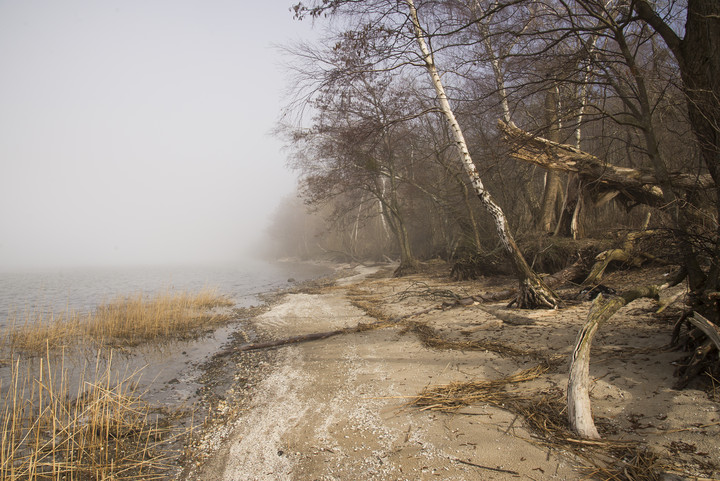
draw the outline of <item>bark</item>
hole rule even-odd
[[[565,196],[554,235],[564,237],[569,237],[577,239],[583,236],[582,227],[580,221],[583,205],[583,186],[578,175],[571,172],[568,176]],[[576,115],[574,136],[576,149],[581,150],[582,131],[583,121],[588,103],[589,82],[592,75],[592,63],[588,62],[585,67],[579,94],[580,105]],[[596,50],[599,35],[595,32],[586,43],[588,54],[592,58]]]
[[[640,267],[644,263],[649,260],[658,260],[657,258],[649,254],[642,252],[637,249],[636,242],[640,238],[657,234],[657,231],[649,230],[632,232],[627,235],[621,247],[602,252],[595,257],[596,261],[587,277],[581,284],[585,286],[594,285],[598,283],[609,264],[614,261],[619,262],[636,267]]]
[[[465,171],[478,198],[494,220],[497,232],[506,253],[510,257],[515,271],[519,279],[519,293],[516,303],[518,307],[525,308],[541,307],[554,308],[558,306],[558,298],[530,268],[516,244],[510,232],[506,216],[485,188],[470,154],[461,128],[450,105],[432,54],[425,41],[425,35],[420,25],[416,9],[413,0],[406,0],[414,30],[415,39],[420,49],[425,66],[430,76],[437,95],[439,106],[448,123]]]
[[[681,320],[685,320],[695,327],[697,334],[691,333],[689,337],[704,340],[700,342],[699,346],[695,347],[692,354],[685,364],[681,364],[676,372],[678,379],[673,387],[676,389],[683,389],[699,374],[708,370],[716,372],[720,364],[718,360],[717,352],[720,351],[720,328],[695,311],[692,316],[688,316]],[[676,340],[679,334],[680,326],[681,322],[679,322],[674,331],[672,340]]]
[[[689,0],[686,9],[685,37],[681,39],[670,25],[661,18],[648,0],[635,0],[633,7],[638,17],[652,27],[663,39],[677,60],[687,101],[690,123],[701,152],[704,163],[714,183],[716,197],[715,202],[715,218],[720,217],[720,3],[716,0]],[[716,289],[720,284],[720,224],[717,225],[712,267],[707,277],[703,276],[694,266],[688,271],[692,290],[705,288]]]
[[[589,364],[592,341],[600,326],[611,317],[622,307],[638,298],[645,297],[657,297],[661,287],[655,286],[645,286],[625,293],[621,296],[605,298],[601,294],[594,300],[586,322],[579,332],[571,357],[567,393],[568,417],[571,429],[580,437],[586,439],[600,439],[600,436],[594,424],[589,393],[590,387]]]
[[[561,187],[561,181],[560,174],[556,171],[548,171],[546,174],[544,190],[541,202],[540,213],[537,223],[538,230],[542,232],[553,232],[552,226],[555,218],[556,209]],[[559,94],[556,86],[546,93],[545,100],[545,110],[546,122],[548,126],[547,138],[557,142],[559,139],[559,131],[560,127],[558,114]]]
[[[694,325],[704,333],[715,345],[718,350],[720,350],[720,328],[698,313],[694,313],[692,317],[687,320]]]
[[[650,25],[663,38],[678,62],[685,92],[687,96],[688,109],[694,133],[699,142],[704,161],[716,184],[720,186],[720,3],[716,0],[689,0],[688,4],[684,38],[680,38],[666,22],[656,13],[648,0],[637,0],[634,4],[635,11],[639,17]]]
[[[400,254],[400,264],[394,274],[399,277],[417,272],[418,263],[413,254],[411,244],[407,230],[397,197],[397,188],[393,179],[390,177],[390,190],[387,194],[385,191],[385,178],[376,177],[375,182],[381,185],[376,185],[376,190],[380,190],[383,194],[377,196],[381,206],[383,219],[386,221],[396,241]]]
[[[559,219],[554,234],[555,236],[564,237],[569,237],[577,239],[583,236],[579,220],[582,209],[582,185],[578,173],[569,173],[567,183],[565,197],[560,213]]]

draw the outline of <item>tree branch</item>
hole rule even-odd
[[[636,0],[633,5],[634,10],[638,17],[650,25],[665,41],[679,63],[683,63],[684,60],[681,48],[682,46],[682,40],[675,32],[655,11],[647,0]]]

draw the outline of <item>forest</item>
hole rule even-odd
[[[293,75],[293,95],[275,132],[286,141],[292,167],[300,174],[299,200],[286,200],[270,229],[283,255],[358,261],[400,259],[396,276],[416,272],[422,260],[441,258],[451,263],[457,279],[504,272],[518,277],[517,308],[559,307],[553,284],[570,280],[593,288],[610,262],[632,265],[654,262],[677,266],[676,275],[666,284],[688,283],[688,319],[695,311],[711,324],[707,336],[718,338],[720,283],[720,236],[718,230],[720,159],[720,4],[713,0],[322,0],[293,6],[296,19],[323,25],[325,34],[321,41],[285,47]],[[664,286],[641,286],[624,296],[626,303],[639,296],[656,295]]]

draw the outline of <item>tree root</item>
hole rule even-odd
[[[535,309],[539,308],[556,309],[559,305],[559,301],[557,296],[543,281],[538,278],[535,279],[529,278],[521,281],[516,298],[508,304],[508,307],[515,306],[522,309]]]
[[[720,362],[717,357],[717,352],[720,351],[720,328],[698,313],[693,313],[693,315],[681,318],[693,325],[698,332],[698,337],[704,339],[693,351],[693,353],[686,364],[679,367],[676,372],[679,378],[672,388],[676,389],[682,389],[686,387],[695,376],[708,369],[713,370],[720,370]]]

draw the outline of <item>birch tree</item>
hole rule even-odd
[[[438,105],[448,124],[455,143],[459,158],[470,180],[472,186],[478,198],[494,220],[497,232],[506,253],[511,260],[520,284],[518,296],[515,302],[520,308],[548,307],[552,308],[557,307],[558,300],[554,294],[530,268],[514,240],[509,228],[508,221],[499,205],[495,202],[485,187],[470,153],[462,130],[449,103],[434,57],[426,41],[426,34],[421,25],[417,10],[413,0],[405,0],[416,41],[420,51],[422,62],[430,77],[436,93]]]

